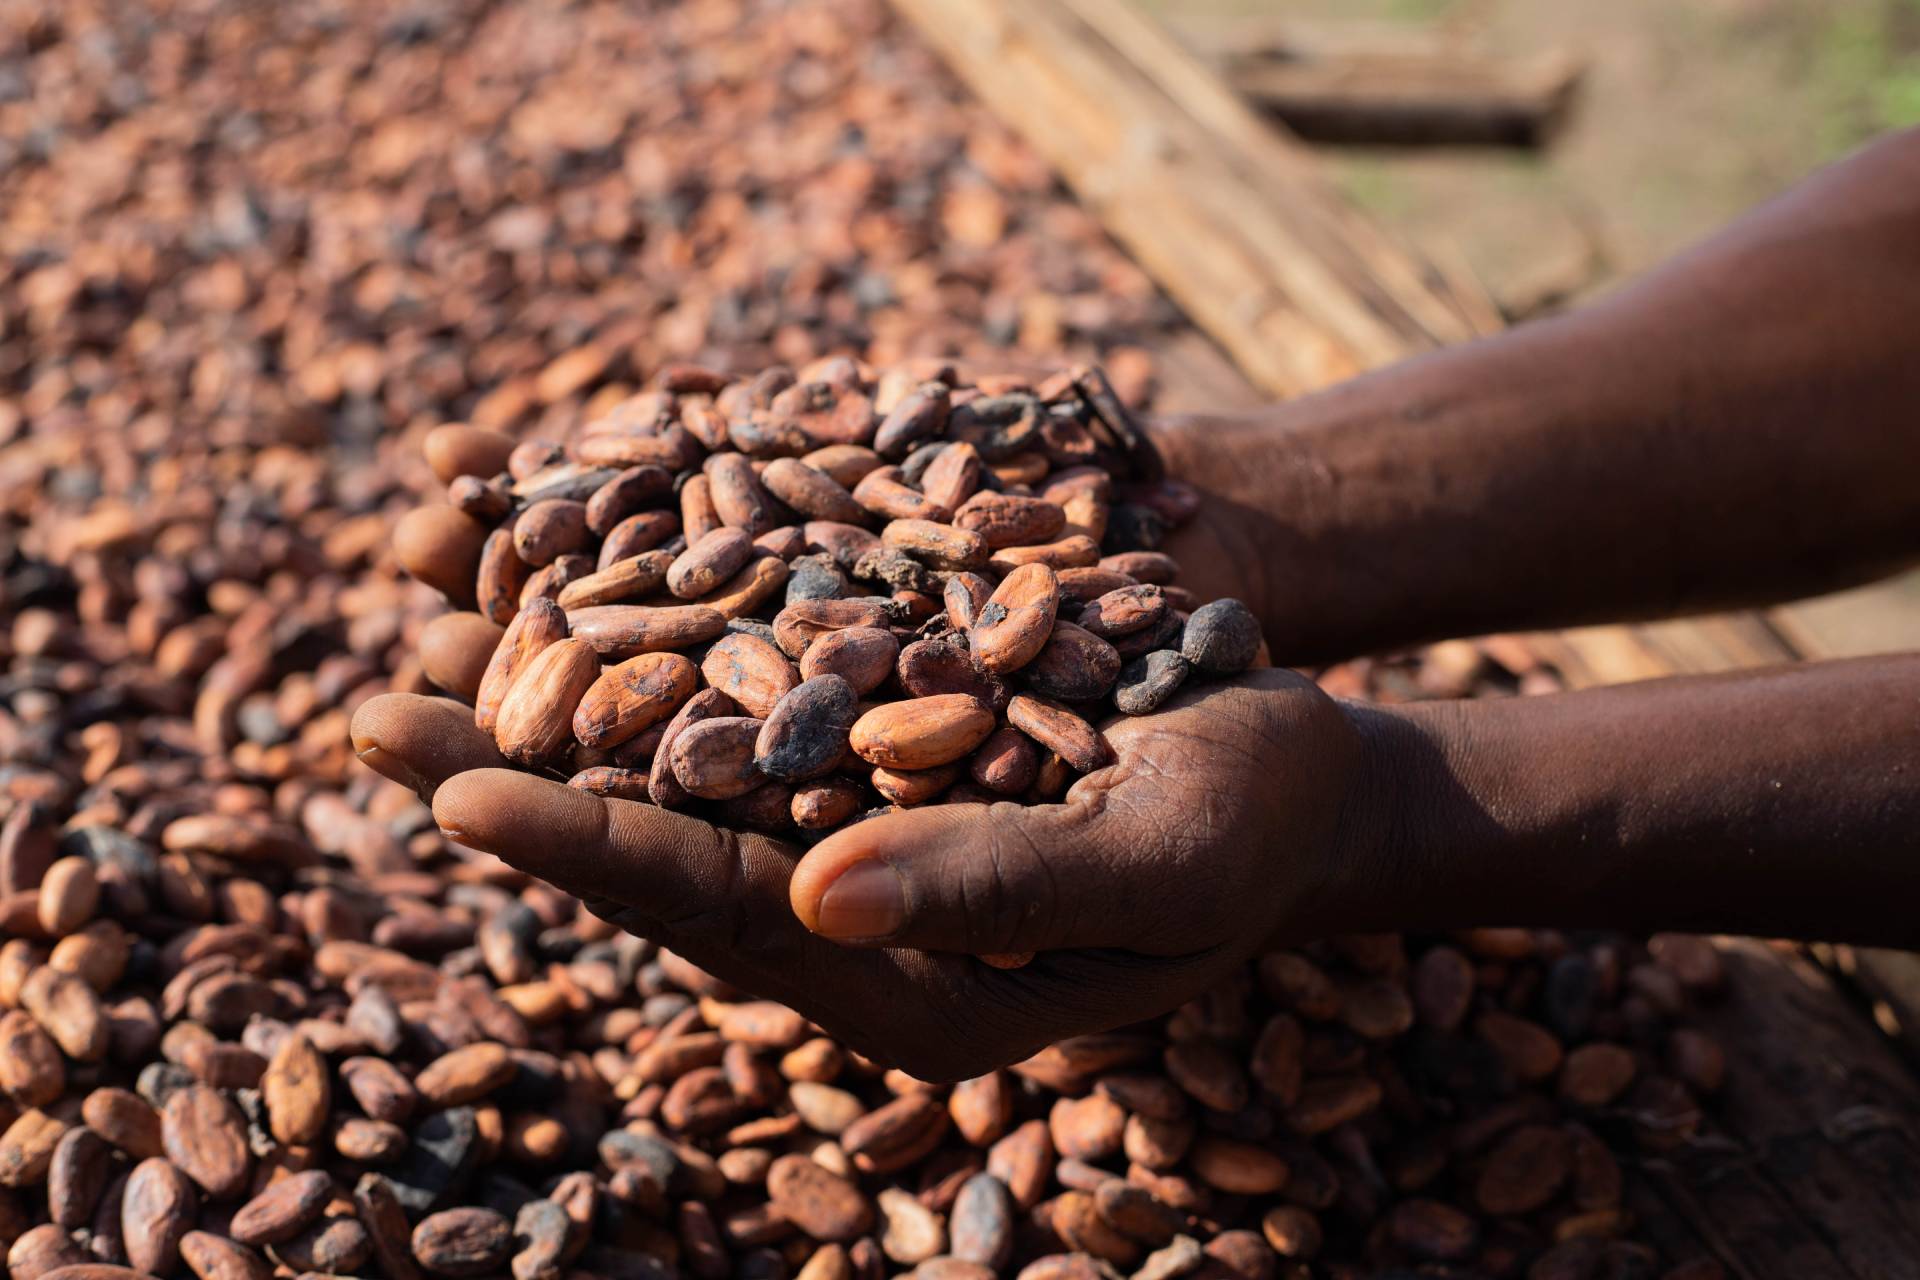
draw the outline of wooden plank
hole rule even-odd
[[[1831,979],[1798,950],[1731,938],[1720,942],[1729,977],[1725,999],[1699,1010],[1696,1024],[1717,1035],[1728,1048],[1728,1077],[1715,1111],[1745,1151],[1728,1154],[1778,1187],[1797,1212],[1819,1229],[1852,1274],[1867,1280],[1912,1276],[1920,1251],[1920,1099],[1911,1070],[1836,989]],[[1714,1169],[1694,1168],[1688,1180],[1698,1186]]]
[[[1157,34],[1107,0],[895,0],[979,93],[1052,160],[1101,220],[1206,328],[1263,392],[1292,393],[1475,331],[1470,309],[1433,284],[1441,274],[1378,240],[1331,195],[1298,149],[1264,127],[1197,65],[1168,54]],[[1920,1089],[1870,1023],[1803,957],[1752,943],[1728,942],[1730,994],[1704,1015],[1729,1049],[1729,1080],[1715,1112],[1725,1131],[1630,1173],[1631,1201],[1671,1261],[1710,1249],[1746,1280],[1909,1275],[1920,1250],[1920,1188],[1914,1158]],[[1752,617],[1641,628],[1599,628],[1536,641],[1576,684],[1754,664],[1793,655],[1776,629]],[[1177,343],[1161,367],[1170,403],[1227,404],[1235,381],[1206,348]]]
[[[1234,89],[1287,125],[1297,136],[1312,142],[1379,145],[1483,145],[1532,148],[1548,144],[1568,122],[1584,75],[1585,61],[1565,51],[1551,51],[1523,59],[1501,59],[1452,50],[1430,53],[1365,52],[1326,56],[1247,56],[1231,52],[1221,59],[1221,72]]]
[[[1814,957],[1867,1002],[1869,1013],[1880,1029],[1902,1048],[1910,1064],[1920,1064],[1920,955],[1905,951],[1837,945],[1825,945],[1813,948]]]
[[[1054,165],[1091,211],[1266,393],[1290,396],[1476,333],[1476,304],[1457,297],[1449,280],[1390,239],[1341,200],[1307,152],[1255,111],[1163,30],[1122,0],[893,0],[961,77]]]

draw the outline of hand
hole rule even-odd
[[[507,769],[457,702],[392,694],[368,702],[353,720],[354,747],[369,765],[430,795],[436,819],[450,839],[493,854],[580,897],[596,914],[669,947],[728,982],[789,1004],[864,1053],[929,1080],[965,1078],[1028,1055],[1059,1037],[1111,1028],[1160,1014],[1211,986],[1274,937],[1339,931],[1354,885],[1367,883],[1376,847],[1360,802],[1368,772],[1361,736],[1348,712],[1297,675],[1260,670],[1229,684],[1195,688],[1151,717],[1107,726],[1118,763],[1079,780],[1061,805],[932,806],[871,820],[836,834],[801,857],[798,847],[757,834],[736,834],[649,804],[606,799]],[[1025,969],[998,971],[966,953],[1038,952]]]
[[[1327,547],[1314,536],[1315,519],[1324,513],[1325,472],[1302,432],[1292,428],[1299,412],[1285,405],[1246,415],[1170,417],[1153,422],[1150,435],[1170,474],[1192,484],[1205,495],[1193,519],[1170,534],[1162,548],[1181,564],[1180,583],[1205,601],[1230,596],[1246,601],[1260,622],[1276,661],[1291,663],[1329,657],[1318,630],[1328,624],[1317,566],[1329,557]]]

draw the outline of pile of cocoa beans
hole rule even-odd
[[[422,641],[426,676],[467,700],[506,758],[599,794],[675,806],[724,801],[715,821],[816,837],[875,811],[927,803],[1059,798],[1072,778],[1111,762],[1099,725],[1110,707],[1135,715],[1156,710],[1190,675],[1232,676],[1260,655],[1260,627],[1241,601],[1198,602],[1172,582],[1179,566],[1158,548],[1164,531],[1192,516],[1199,497],[1177,482],[1115,480],[1151,463],[1144,435],[1097,368],[1034,381],[1012,375],[966,380],[945,364],[872,372],[843,356],[739,379],[684,364],[578,431],[568,446],[450,424],[426,437],[427,457],[449,486],[449,505],[410,513],[394,538],[402,566],[467,610],[434,621]]]
[[[443,839],[418,799],[355,762],[346,730],[354,708],[381,691],[433,692],[416,656],[445,603],[395,568],[390,531],[437,483],[419,458],[429,429],[455,419],[537,440],[600,416],[673,361],[739,372],[848,352],[877,367],[919,356],[1102,361],[1123,403],[1141,403],[1159,345],[1190,330],[1052,178],[872,0],[333,1],[23,0],[0,9],[0,954],[0,1250],[17,1280],[289,1276],[878,1280],[891,1274],[1234,1279],[1717,1277],[1686,1234],[1659,1230],[1638,1166],[1715,1135],[1704,1113],[1722,1058],[1693,1015],[1722,982],[1713,950],[1692,939],[1507,931],[1429,938],[1346,938],[1270,955],[1167,1019],[1082,1041],[950,1090],[910,1082],[593,916],[555,890]],[[1466,642],[1318,673],[1348,697],[1485,696],[1553,687],[1553,671],[1515,642]]]

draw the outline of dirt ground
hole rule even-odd
[[[1920,0],[1260,0],[1149,0],[1168,20],[1255,15],[1299,25],[1308,37],[1374,29],[1385,40],[1434,35],[1475,51],[1522,56],[1562,47],[1586,56],[1588,67],[1570,122],[1549,149],[1541,150],[1322,148],[1321,153],[1348,196],[1397,233],[1438,257],[1464,262],[1502,305],[1527,311],[1552,295],[1584,296],[1659,261],[1883,131],[1920,123]],[[1920,575],[1792,607],[1776,619],[1801,642],[1836,655],[1920,648]]]
[[[1879,132],[1920,122],[1920,0],[1376,0],[1156,0],[1164,15],[1264,15],[1315,31],[1377,28],[1385,39],[1427,33],[1477,51],[1523,56],[1554,48],[1570,49],[1590,62],[1571,121],[1552,147],[1541,153],[1487,149],[1328,149],[1324,154],[1351,198],[1434,253],[1459,253],[1502,302],[1529,302],[1543,289],[1573,280],[1592,287],[1666,256]]]

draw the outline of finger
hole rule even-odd
[[[1114,870],[1139,833],[1128,839],[1110,817],[1107,793],[1090,786],[1068,804],[1027,808],[1013,804],[933,806],[874,818],[838,832],[809,852],[794,873],[790,894],[792,910],[809,929],[840,942],[991,954],[1087,946],[1125,946],[1140,938],[1137,904],[1102,893],[1102,887],[1123,883]]]
[[[717,976],[747,989],[784,999],[816,1018],[835,1016],[820,1003],[839,994],[875,989],[883,978],[900,985],[880,954],[852,952],[816,938],[800,926],[787,906],[787,886],[794,860],[788,847],[762,836],[729,833],[694,818],[647,804],[602,797],[519,771],[489,768],[451,779],[435,794],[435,820],[451,840],[490,853],[587,901],[623,904],[620,922],[667,945]]]
[[[410,576],[440,591],[458,608],[472,608],[475,602],[475,586],[482,549],[490,529],[453,506],[424,506],[407,513],[395,525],[392,542],[396,560]]]
[[[505,471],[515,443],[513,438],[497,431],[463,424],[446,424],[429,431],[423,443],[423,455],[441,483],[448,483],[461,476],[474,476],[484,480]]]
[[[418,645],[418,654],[424,674],[436,686],[469,703],[474,702],[487,665],[506,629],[478,612],[450,612],[432,619],[422,630]]]
[[[408,787],[430,803],[437,788],[450,777],[473,770],[504,767],[507,763],[497,750],[491,736],[474,724],[472,708],[451,699],[393,692],[371,698],[356,711],[349,730],[356,755],[377,772]]]
[[[773,842],[750,836],[735,836],[689,816],[641,802],[608,799],[537,776],[504,768],[488,768],[454,779],[436,794],[433,813],[443,832],[460,843],[493,854],[580,895],[632,904],[662,923],[731,899],[744,888],[741,862],[751,860],[753,873],[768,855],[790,864],[791,859],[773,853]]]

